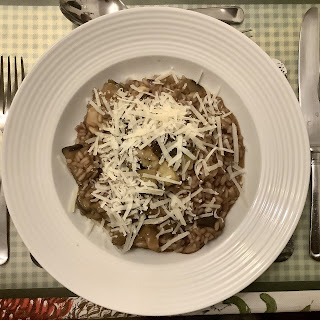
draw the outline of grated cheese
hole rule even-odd
[[[208,118],[208,114],[206,109],[204,105],[204,103],[200,96],[199,95],[198,91],[197,93],[196,91],[195,96],[198,100],[200,105],[200,109],[204,112],[206,118]]]
[[[159,225],[160,228],[164,228],[164,226],[165,226],[171,223],[171,222],[172,221],[168,220],[164,222]]]
[[[208,124],[207,120],[203,117],[193,105],[190,105],[189,107],[190,109],[203,124],[206,125]]]
[[[190,232],[188,231],[185,232],[180,234],[175,237],[167,242],[167,243],[160,247],[161,252],[162,251],[164,251],[168,248],[174,243],[182,239],[190,234]]]
[[[215,195],[219,195],[219,193],[211,189],[205,188],[204,187],[203,192]]]
[[[106,108],[108,113],[110,114],[108,115],[112,116],[113,112],[112,111],[109,103],[104,96],[100,97],[102,98],[103,103]]]
[[[178,222],[175,228],[172,233],[172,234],[176,234],[179,229],[181,226],[181,222]]]
[[[222,138],[221,120],[221,119],[218,115],[215,119],[217,124],[218,139],[218,143],[221,153],[221,155],[224,155],[223,145]]]
[[[165,221],[170,218],[170,215],[166,215],[165,217],[156,218],[152,219],[149,219],[145,220],[144,224],[159,224]]]
[[[213,216],[214,214],[214,218],[222,220],[223,223],[224,221],[225,220],[221,217],[217,215],[217,210],[219,209],[217,209],[215,210]]]
[[[94,88],[94,92],[97,106],[100,108],[101,107],[101,103],[100,99],[99,94],[96,88]]]
[[[190,195],[190,198],[192,198],[199,194],[199,193],[203,191],[203,188],[202,187],[198,187],[200,188],[194,192]]]
[[[180,82],[179,81],[177,76],[173,71],[172,74],[174,80],[176,84]]]
[[[223,166],[223,162],[220,160],[219,159],[217,163],[213,165],[208,167],[209,172],[213,171],[217,169],[218,169],[218,168]]]
[[[232,180],[239,192],[240,193],[242,193],[242,189],[240,185],[236,179],[237,178],[233,177],[233,174],[232,176],[233,172],[231,166],[229,166],[228,168],[227,166],[227,171],[229,174],[231,180]]]
[[[217,204],[211,203],[207,204],[203,204],[199,206],[202,208],[207,208],[211,209],[213,208],[218,209],[222,206]]]
[[[183,147],[182,147],[181,151],[187,156],[191,159],[194,160],[195,160],[198,158],[192,154],[187,148]]]
[[[205,151],[206,149],[202,141],[199,139],[195,137],[191,137],[191,139],[196,146],[201,150]]]
[[[223,141],[223,142],[227,148],[228,149],[232,150],[231,149],[231,147],[228,139],[226,137]]]
[[[204,160],[206,162],[208,162],[209,159],[212,155],[217,149],[217,147],[214,147],[207,155]]]
[[[71,194],[70,200],[68,206],[68,212],[73,213],[75,212],[76,201],[77,199],[78,191],[78,187],[75,187]]]
[[[215,214],[213,212],[210,212],[206,213],[199,215],[199,218],[203,218],[212,216]]]
[[[244,168],[243,168],[237,164],[235,164],[237,163],[233,164],[233,168],[238,171],[240,170],[244,170]]]
[[[168,163],[172,160],[171,156],[170,155],[163,142],[162,142],[160,138],[158,138],[156,139],[163,154]]]
[[[150,209],[155,209],[164,205],[170,202],[171,200],[169,197],[168,199],[160,200],[161,201],[151,202],[150,205]],[[150,215],[149,217],[151,217]]]
[[[181,181],[177,181],[169,178],[163,177],[158,176],[145,173],[144,172],[142,176],[146,178],[154,179],[161,182],[167,182],[173,184],[181,185],[182,183]]]
[[[183,166],[181,173],[183,182],[185,180],[185,176],[186,172],[188,169],[190,165],[191,161],[192,160],[189,160],[185,163],[184,168]]]
[[[221,118],[225,118],[232,114],[231,110],[230,112],[226,113],[221,116]]]
[[[156,237],[158,240],[160,236],[165,234],[173,232],[173,228],[168,228],[170,229],[161,229],[160,231],[156,236]]]
[[[201,70],[197,80],[196,83],[197,84],[199,84],[200,80],[201,81],[203,74],[203,70]]]
[[[234,154],[234,161],[237,165],[239,162],[239,153],[238,138],[237,127],[233,122],[232,125],[232,134],[233,138]]]
[[[87,139],[85,142],[88,144],[89,144],[93,143],[96,139],[96,137],[94,137]]]
[[[90,99],[89,103],[99,114],[104,115],[105,113],[101,110],[100,106],[95,103],[91,100]],[[98,101],[100,101],[99,99]]]
[[[230,179],[234,178],[239,175],[241,175],[245,173],[245,170],[243,169],[236,171],[231,174],[230,175]]]

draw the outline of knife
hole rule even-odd
[[[320,261],[320,225],[319,214],[320,206],[319,202],[320,180],[320,107],[318,91],[319,87],[319,21],[317,8],[310,8],[305,15],[301,28],[299,48],[299,100],[306,124],[309,137],[311,157],[311,202],[310,239],[309,244],[310,254],[313,259]]]

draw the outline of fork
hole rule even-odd
[[[14,64],[13,77],[11,72],[11,64],[10,57],[7,58],[7,83],[5,91],[4,59],[1,55],[0,66],[0,122],[1,140],[6,121],[12,101],[18,89],[19,84],[18,74],[17,59],[18,58],[14,57]],[[1,174],[0,175],[0,265],[1,265],[7,262],[9,256],[8,243],[8,213],[4,196]],[[21,78],[21,83],[25,76],[23,59],[21,56],[20,60]],[[12,77],[13,79],[13,87],[12,84]]]

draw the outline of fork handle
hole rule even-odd
[[[315,260],[320,261],[320,205],[319,201],[320,183],[320,151],[311,151],[311,188],[312,192],[311,197],[311,210],[310,215],[311,213],[310,236],[310,253],[311,257]]]
[[[8,224],[7,226],[8,220],[8,214],[5,200],[3,187],[2,180],[0,180],[1,185],[0,186],[0,265],[1,265],[7,262],[8,258]]]

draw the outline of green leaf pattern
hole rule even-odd
[[[260,296],[261,300],[266,303],[266,309],[265,313],[275,313],[277,310],[277,304],[274,298],[269,295],[270,294],[265,293],[261,293]]]
[[[238,309],[240,314],[249,313],[251,313],[251,309],[249,307],[245,302],[244,300],[237,296],[233,296],[223,301],[224,304],[232,305],[231,304],[235,305]]]
[[[251,309],[243,299],[237,296],[233,296],[223,301],[223,304],[230,305],[235,305],[238,309],[240,314],[251,313]],[[266,293],[261,293],[259,297],[266,304],[266,308],[265,313],[276,313],[277,311],[277,303],[275,299],[270,295]],[[310,304],[303,308],[300,312],[310,312],[311,310],[311,305],[313,301]]]

